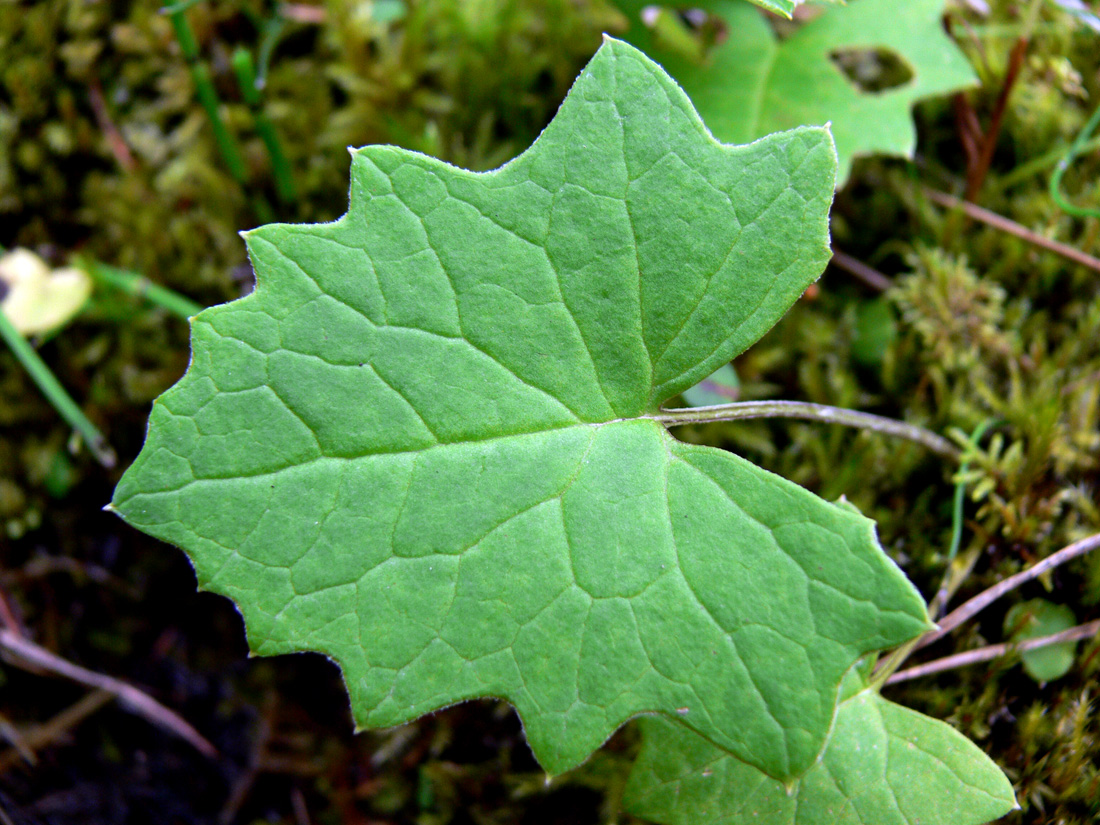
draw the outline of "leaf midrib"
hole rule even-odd
[[[493,435],[483,438],[443,441],[413,449],[378,451],[349,456],[320,455],[309,459],[288,464],[277,469],[251,473],[237,473],[225,476],[206,476],[193,479],[178,486],[147,493],[135,493],[134,495],[158,495],[175,493],[194,485],[206,482],[223,482],[273,477],[285,472],[299,469],[326,462],[349,462],[362,461],[374,458],[386,458],[422,454],[443,448],[485,444],[497,441],[537,436],[577,428],[599,428],[613,424],[640,421],[652,421],[660,426],[667,434],[667,430],[655,416],[644,415],[633,418],[622,418],[601,422],[575,422],[523,432]],[[179,457],[184,458],[176,453],[171,453]],[[161,447],[171,452],[167,447]]]

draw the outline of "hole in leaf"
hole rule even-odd
[[[914,74],[911,68],[897,53],[885,48],[849,48],[833,50],[828,57],[850,83],[860,91],[867,93],[876,93],[902,86],[913,80]]]

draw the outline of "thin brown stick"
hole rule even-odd
[[[953,105],[956,121],[957,132],[966,157],[968,171],[977,165],[980,154],[979,144],[984,140],[980,124],[967,96],[962,91],[953,96]]]
[[[853,276],[871,288],[879,292],[884,292],[893,286],[892,280],[882,273],[861,261],[839,250],[834,247],[831,263]]]
[[[103,675],[74,664],[41,647],[9,630],[0,628],[0,648],[10,654],[17,666],[26,663],[87,686],[106,691],[114,696],[124,708],[144,718],[148,721],[182,738],[207,757],[214,758],[218,753],[214,746],[181,717],[137,688],[113,677]]]
[[[1058,633],[1019,642],[990,645],[928,662],[895,673],[886,680],[885,685],[918,678],[940,672],[998,658],[1015,651],[1027,651],[1059,643],[1077,641],[1090,638],[1100,633],[1100,620],[1096,620]]]
[[[1024,63],[1030,39],[1029,33],[1017,40],[1010,55],[1006,74],[992,113],[990,124],[983,137],[976,163],[968,167],[967,175],[967,186],[966,199],[971,202],[976,198],[988,173],[1006,112],[1009,99]]]
[[[2,584],[0,584],[0,623],[9,630],[22,637],[26,635],[9,601],[8,596]]]
[[[21,732],[4,716],[0,713],[0,736],[10,744],[15,754],[28,764],[35,765],[37,761],[34,752]]]
[[[22,744],[32,751],[39,751],[53,743],[82,721],[115,698],[113,694],[105,690],[95,689],[86,694],[78,701],[60,712],[43,724],[34,727],[24,734]],[[0,755],[0,773],[6,771],[20,761],[26,761],[26,755],[14,748]]]
[[[1080,540],[1058,551],[1021,572],[1007,578],[989,588],[966,602],[939,621],[939,629],[926,633],[919,641],[913,650],[922,648],[934,642],[968,620],[1002,596],[1028,581],[1073,559],[1084,555],[1100,547],[1100,532]]]
[[[89,100],[96,120],[107,141],[116,160],[123,171],[128,173],[132,172],[137,168],[137,164],[122,134],[110,116],[99,81],[94,79],[88,86]]]
[[[1047,238],[1030,230],[1018,223],[996,213],[943,192],[926,187],[922,189],[928,199],[946,208],[953,209],[961,209],[968,217],[1020,238],[1034,245],[1078,263],[1100,273],[1100,260],[1075,248]]]

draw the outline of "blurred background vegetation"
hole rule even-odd
[[[834,244],[874,273],[854,279],[851,265],[834,265],[771,333],[735,362],[741,399],[799,399],[877,412],[952,435],[960,445],[985,421],[989,432],[966,451],[966,473],[906,441],[814,423],[768,421],[681,428],[680,438],[731,448],[832,500],[843,495],[877,520],[883,544],[929,598],[943,579],[952,533],[955,483],[966,482],[955,603],[1100,527],[1100,272],[934,202],[928,189],[962,195],[974,180],[966,146],[1002,113],[989,170],[971,193],[979,205],[1086,255],[1100,256],[1100,156],[1095,143],[1066,170],[1061,187],[1085,211],[1063,209],[1049,191],[1049,177],[1100,102],[1100,34],[1069,0],[948,0],[945,22],[981,77],[981,88],[917,107],[919,146],[915,160],[861,158],[833,210]],[[229,601],[196,591],[185,557],[100,512],[119,474],[140,448],[150,401],[179,377],[188,364],[188,325],[137,281],[136,294],[112,287],[101,272],[83,309],[62,328],[31,338],[38,353],[119,457],[113,469],[98,464],[7,348],[0,349],[0,618],[5,626],[73,663],[139,687],[183,716],[219,750],[216,759],[76,684],[0,663],[0,821],[18,823],[628,823],[618,800],[637,742],[628,726],[582,769],[548,783],[529,754],[510,708],[489,702],[466,703],[394,731],[354,734],[336,666],[315,655],[248,661],[240,619]],[[625,32],[626,20],[605,0],[331,0],[321,3],[196,2],[183,9],[184,38],[156,3],[95,0],[0,1],[0,247],[31,249],[52,266],[97,262],[130,271],[206,306],[247,293],[253,278],[238,232],[264,222],[333,220],[347,208],[348,146],[390,142],[478,170],[494,168],[522,151],[541,131],[605,32]],[[1012,656],[888,688],[888,697],[949,722],[990,753],[1015,782],[1022,809],[1003,822],[1078,825],[1100,821],[1099,640],[1078,644],[1066,675],[1040,684]],[[1036,597],[1066,608],[1078,624],[1100,616],[1100,553],[1027,585],[933,648],[927,658],[1005,640],[1008,609]],[[219,100],[214,104],[238,156],[220,146],[195,81],[206,76]],[[259,75],[260,88],[239,83],[243,64]]]

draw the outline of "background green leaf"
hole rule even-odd
[[[732,364],[724,364],[709,376],[694,386],[683,391],[682,395],[686,404],[693,407],[716,405],[732,403],[738,399],[740,391],[740,381]]]
[[[881,366],[888,350],[898,338],[897,321],[893,306],[887,299],[880,297],[860,302],[856,308],[854,334],[851,347],[852,357],[858,363],[865,366]]]
[[[201,313],[193,322],[193,361],[186,376],[154,404],[147,445],[116,489],[114,506],[131,524],[188,550],[201,585],[239,603],[254,651],[265,654],[317,649],[341,663],[358,723],[386,727],[472,696],[502,696],[517,707],[538,760],[553,773],[577,765],[625,720],[643,711],[668,713],[772,776],[798,776],[812,764],[829,731],[840,677],[863,653],[901,643],[929,625],[920,596],[879,547],[870,521],[720,450],[677,443],[648,414],[742,350],[771,326],[824,267],[835,156],[826,130],[805,128],[736,148],[714,142],[675,83],[638,50],[611,40],[583,72],[560,112],[531,150],[496,172],[477,175],[392,146],[354,152],[350,213],[332,224],[265,227],[246,236],[258,278],[254,295]]]
[[[1054,634],[1067,630],[1077,623],[1072,609],[1064,605],[1057,605],[1043,599],[1033,599],[1015,605],[1006,613],[1004,624],[1005,633],[1011,634],[1011,641],[1017,642]],[[1021,657],[1025,671],[1038,682],[1043,683],[1062,677],[1073,667],[1076,642],[1065,642],[1022,652]]]
[[[819,763],[789,787],[729,755],[675,722],[655,718],[642,720],[644,746],[627,784],[624,800],[629,811],[661,825],[747,825],[760,822],[769,825],[978,825],[1002,816],[1016,807],[1012,787],[1001,770],[975,745],[946,724],[887,701],[874,691],[863,690],[839,704],[835,728]]]
[[[917,142],[910,111],[916,101],[973,85],[977,80],[966,59],[942,29],[940,18],[944,0],[854,0],[845,6],[830,8],[780,42],[764,17],[745,0],[713,0],[701,5],[723,18],[729,37],[697,61],[660,45],[641,21],[639,0],[620,0],[619,4],[632,22],[626,38],[659,62],[684,87],[714,135],[725,142],[745,142],[779,130],[807,124],[831,123],[839,158],[838,186],[846,182],[854,156],[876,153],[911,156]],[[912,79],[899,86],[871,94],[859,89],[829,57],[845,49],[884,49],[893,53],[912,72]]]

